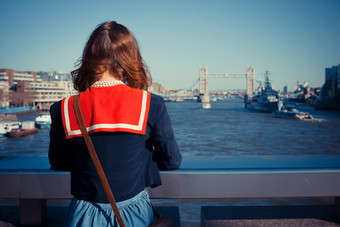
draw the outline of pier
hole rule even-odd
[[[175,171],[161,171],[163,185],[153,189],[149,189],[149,193],[152,199],[198,199],[203,198],[207,199],[226,198],[277,198],[334,197],[334,204],[329,206],[290,206],[285,208],[274,206],[270,208],[253,206],[247,207],[238,206],[206,207],[201,207],[201,226],[220,226],[237,222],[267,223],[288,223],[293,222],[302,223],[309,223],[313,226],[317,226],[322,223],[328,226],[336,226],[335,222],[340,220],[340,155],[286,155],[276,156],[269,155],[265,156],[248,156],[196,157],[184,158],[181,168]],[[15,199],[20,200],[20,225],[36,225],[43,224],[46,219],[46,200],[63,200],[72,198],[70,191],[70,176],[68,172],[50,170],[48,158],[44,156],[30,156],[22,157],[9,156],[0,158],[0,198]],[[280,214],[275,217],[261,216],[270,213]],[[321,213],[327,216],[326,220],[319,217]],[[296,215],[294,209],[297,213],[300,209],[304,215]],[[177,218],[180,219],[180,212]]]

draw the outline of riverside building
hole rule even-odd
[[[73,87],[73,83],[70,81],[60,81],[60,77],[56,77],[57,72],[52,72],[51,75],[54,75],[47,81],[43,81],[41,77],[38,73],[34,72],[28,72],[16,71],[9,69],[0,69],[0,89],[8,95],[3,98],[8,100],[6,101],[0,101],[1,107],[5,107],[9,106],[11,101],[9,93],[16,94],[20,96],[24,96],[25,101],[22,104],[27,105],[35,106],[39,110],[49,110],[50,106],[54,103],[60,100],[65,97],[71,96],[77,94],[77,92]],[[58,81],[54,81],[54,78],[58,78]],[[64,73],[61,74],[65,77]]]
[[[325,95],[327,95],[332,98],[334,98],[340,95],[339,93],[340,91],[340,64],[335,66],[334,66],[325,69],[325,85],[324,83],[325,89]]]
[[[17,92],[24,92],[33,96],[33,105],[39,110],[49,110],[50,106],[54,103],[66,97],[71,96],[77,94],[77,91],[73,89],[73,83],[69,81],[61,82],[28,82],[22,81],[17,83]]]
[[[338,65],[327,68],[325,68],[325,82],[320,91],[320,93],[315,106],[316,109],[340,109],[340,64]]]
[[[40,82],[42,81],[39,75],[35,72],[13,71],[15,70],[9,69],[0,69],[0,81],[4,81],[9,83],[8,84],[11,88],[17,84],[17,82],[21,81],[32,82]]]

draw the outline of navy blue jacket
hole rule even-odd
[[[182,158],[177,144],[175,140],[174,135],[164,101],[161,97],[151,94],[150,107],[145,135],[123,132],[97,132],[90,135],[100,161],[110,185],[116,201],[121,201],[131,198],[136,195],[147,187],[155,187],[161,184],[159,170],[174,170],[179,168]],[[79,199],[92,202],[107,203],[109,202],[106,196],[84,141],[82,137],[73,138],[67,140],[65,134],[62,122],[61,109],[61,100],[51,106],[50,110],[52,121],[50,133],[49,158],[52,170],[63,170],[71,172],[71,194]]]

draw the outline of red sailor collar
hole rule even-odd
[[[146,91],[132,88],[125,85],[117,85],[110,87],[93,87],[89,88],[85,91],[80,93],[79,103],[86,127],[89,133],[89,134],[102,131],[111,132],[128,132],[145,135],[150,103],[150,93]],[[71,96],[62,100],[62,119],[67,140],[68,139],[82,136],[80,129],[77,123],[73,105],[74,96]]]

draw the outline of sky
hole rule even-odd
[[[311,87],[321,87],[325,81],[325,68],[340,65],[340,0],[216,0],[128,1],[100,0],[96,1],[64,0],[0,0],[0,68],[7,68],[19,71],[60,71],[68,73],[76,68],[75,64],[81,56],[85,44],[92,31],[102,22],[113,20],[128,27],[137,39],[142,56],[149,68],[154,82],[158,82],[168,89],[188,89],[198,80],[200,67],[206,66],[210,74],[245,74],[247,67],[252,66],[255,70],[255,76],[257,80],[264,77],[265,71],[269,71],[272,85],[280,91],[286,84],[291,91],[299,83],[308,82]],[[246,79],[217,79],[209,78],[208,90],[229,89],[246,89]]]

